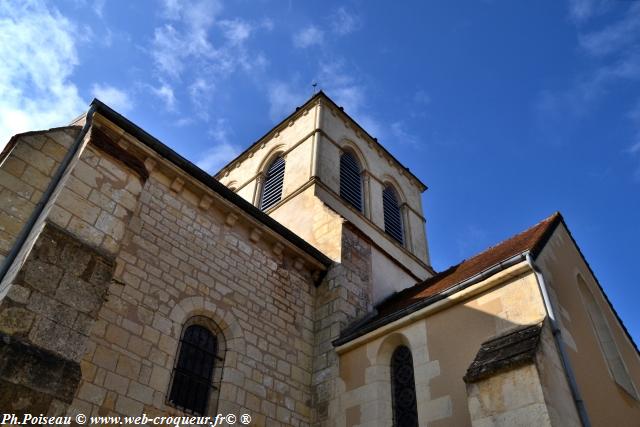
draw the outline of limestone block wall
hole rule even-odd
[[[222,370],[222,380],[217,407],[209,410],[224,413],[250,413],[256,425],[309,425],[311,421],[311,378],[313,343],[313,306],[315,287],[309,272],[294,259],[282,252],[282,247],[262,240],[251,225],[242,221],[241,213],[231,217],[227,207],[209,203],[204,207],[189,185],[175,185],[177,179],[154,169],[141,191],[140,200],[127,228],[116,258],[116,272],[109,289],[109,297],[98,314],[98,320],[91,332],[89,347],[82,360],[82,380],[70,411],[97,414],[155,414],[180,412],[166,403],[171,371],[175,360],[179,336],[185,321],[195,315],[204,315],[217,323],[224,335],[227,349]]]
[[[333,266],[327,273],[317,292],[315,304],[313,374],[312,378],[313,390],[313,406],[315,410],[314,426],[333,426],[340,415],[338,401],[341,391],[339,387],[340,370],[338,356],[332,343],[340,334],[345,327],[371,310],[371,243],[348,223],[343,226],[341,263]]]
[[[0,301],[0,334],[7,338],[0,341],[0,407],[6,412],[48,413],[61,414],[71,401],[80,379],[80,361],[87,347],[90,331],[105,298],[115,265],[111,258],[81,242],[74,236],[48,224],[41,234],[5,298]]]
[[[261,186],[261,176],[266,170],[276,154],[282,155],[286,163],[282,197],[283,199],[299,190],[301,186],[307,183],[312,175],[312,167],[314,155],[314,138],[319,106],[312,105],[295,115],[288,121],[275,128],[263,138],[259,145],[233,161],[216,176],[223,184],[231,188],[244,198],[255,205],[259,205]]]
[[[342,252],[342,238],[343,218],[316,197],[312,186],[305,190],[271,212],[270,215],[277,220],[318,249],[324,254],[335,261],[340,261]]]
[[[473,427],[479,427],[524,425],[529,426],[549,426],[562,424],[552,424],[540,382],[538,372],[534,363],[503,372],[469,385],[469,406]]]
[[[105,299],[114,268],[114,259],[129,219],[136,205],[141,186],[141,177],[135,174],[119,159],[103,152],[94,146],[102,134],[94,128],[89,145],[84,147],[70,174],[59,184],[61,188],[53,194],[53,205],[43,223],[35,227],[36,233],[31,237],[33,245],[7,288],[7,294],[0,302],[0,330],[9,339],[4,348],[7,365],[0,371],[10,385],[8,393],[0,393],[8,396],[7,407],[35,413],[38,407],[45,412],[63,413],[73,397],[80,379],[80,361],[88,347],[89,332]],[[69,133],[77,128],[66,128],[36,133],[40,151],[29,151],[30,159],[41,168],[43,162],[52,170],[56,165],[42,153],[55,153],[58,163],[70,147],[73,139]],[[20,158],[21,149],[34,142],[27,137],[26,143],[19,138],[11,153]],[[23,175],[28,184],[47,186],[26,173],[31,166],[27,166]],[[21,358],[15,350],[20,346],[22,352],[33,356]],[[13,376],[21,370],[35,376]],[[67,136],[62,145],[55,142],[60,140],[60,132]],[[6,183],[15,185],[16,181],[8,180]],[[15,158],[8,157],[16,164]],[[11,359],[15,353],[17,360]]]
[[[483,341],[521,325],[535,324],[545,318],[545,311],[535,278],[526,265],[522,263],[512,267],[436,305],[419,318],[407,323],[399,322],[380,333],[374,333],[353,347],[346,344],[339,351],[340,378],[337,383],[337,398],[334,403],[336,426],[387,426],[392,424],[391,390],[389,362],[394,349],[401,344],[410,347],[413,357],[420,425],[439,426],[471,426],[471,418],[467,402],[467,392],[463,377]]]
[[[485,427],[492,426],[530,425],[543,426],[573,426],[577,427],[582,425],[567,380],[552,333],[548,318],[542,325],[534,325],[497,338],[500,342],[485,343],[479,353],[481,359],[476,359],[474,368],[467,372],[465,379],[467,383],[468,402],[472,425]]]
[[[68,149],[79,132],[81,128],[70,126],[49,131],[31,132],[15,136],[7,146],[0,161],[0,262],[4,259],[13,245],[18,234],[33,211]]]

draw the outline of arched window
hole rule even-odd
[[[217,396],[219,389],[222,371],[224,348],[224,339],[213,322],[206,318],[198,316],[189,320],[183,330],[172,374],[168,403],[187,412],[202,415],[206,413],[209,407],[209,403],[213,398],[217,403]]]
[[[285,161],[282,157],[278,157],[272,161],[265,175],[261,198],[260,209],[265,210],[274,205],[281,200],[282,195],[283,183],[285,168]]]
[[[391,375],[392,393],[393,415],[393,427],[418,427],[418,422],[417,403],[412,355],[410,349],[405,346],[398,346],[394,352],[391,359]]]
[[[383,190],[383,202],[384,224],[386,233],[388,234],[401,244],[403,244],[403,226],[401,212],[396,192],[391,185],[387,185]]]
[[[354,155],[348,152],[344,152],[340,158],[340,196],[360,212],[362,212],[362,182],[360,164]]]
[[[581,276],[578,275],[577,279],[579,288],[584,300],[588,314],[590,318],[609,370],[616,383],[634,398],[638,400],[638,395],[612,335],[610,328],[591,291]]]

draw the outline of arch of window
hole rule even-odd
[[[609,370],[616,383],[634,398],[638,400],[638,395],[636,390],[618,349],[608,324],[602,312],[599,307],[593,294],[582,277],[579,274],[577,277],[579,289],[585,303],[588,314],[590,318]]]
[[[361,168],[360,163],[354,154],[345,151],[340,158],[340,196],[351,205],[360,212],[362,212],[362,185]]]
[[[418,422],[417,403],[412,353],[407,346],[401,345],[395,349],[391,359],[391,375],[393,418],[393,427],[418,427]]]
[[[226,347],[224,337],[215,323],[211,320],[202,316],[195,316],[188,320],[183,327],[171,377],[170,387],[167,402],[172,405],[186,412],[201,415],[215,412],[217,404]]]
[[[260,210],[266,210],[280,201],[282,196],[283,184],[285,169],[285,161],[283,157],[279,156],[272,161],[267,169],[264,179],[262,190],[260,205]]]
[[[388,184],[383,188],[383,208],[385,232],[388,234],[402,245],[404,242],[404,234],[403,223],[399,200],[396,191],[392,185]]]

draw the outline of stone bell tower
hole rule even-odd
[[[327,96],[323,92],[319,92],[215,175],[221,182],[289,228],[335,261],[342,262],[345,256],[345,227],[369,245],[370,283],[370,303],[376,303],[393,292],[412,285],[430,276],[431,270],[421,198],[426,186],[417,178]]]

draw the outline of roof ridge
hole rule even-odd
[[[453,267],[461,265],[465,262],[470,261],[494,249],[503,245],[509,241],[516,239],[521,236],[547,223],[551,223],[558,219],[562,219],[562,215],[559,211],[555,211],[554,213],[545,218],[541,220],[535,224],[523,230],[504,239],[493,245],[488,247],[477,253],[468,258],[464,259],[458,263],[448,268],[447,270]],[[532,247],[536,245],[534,244]]]

